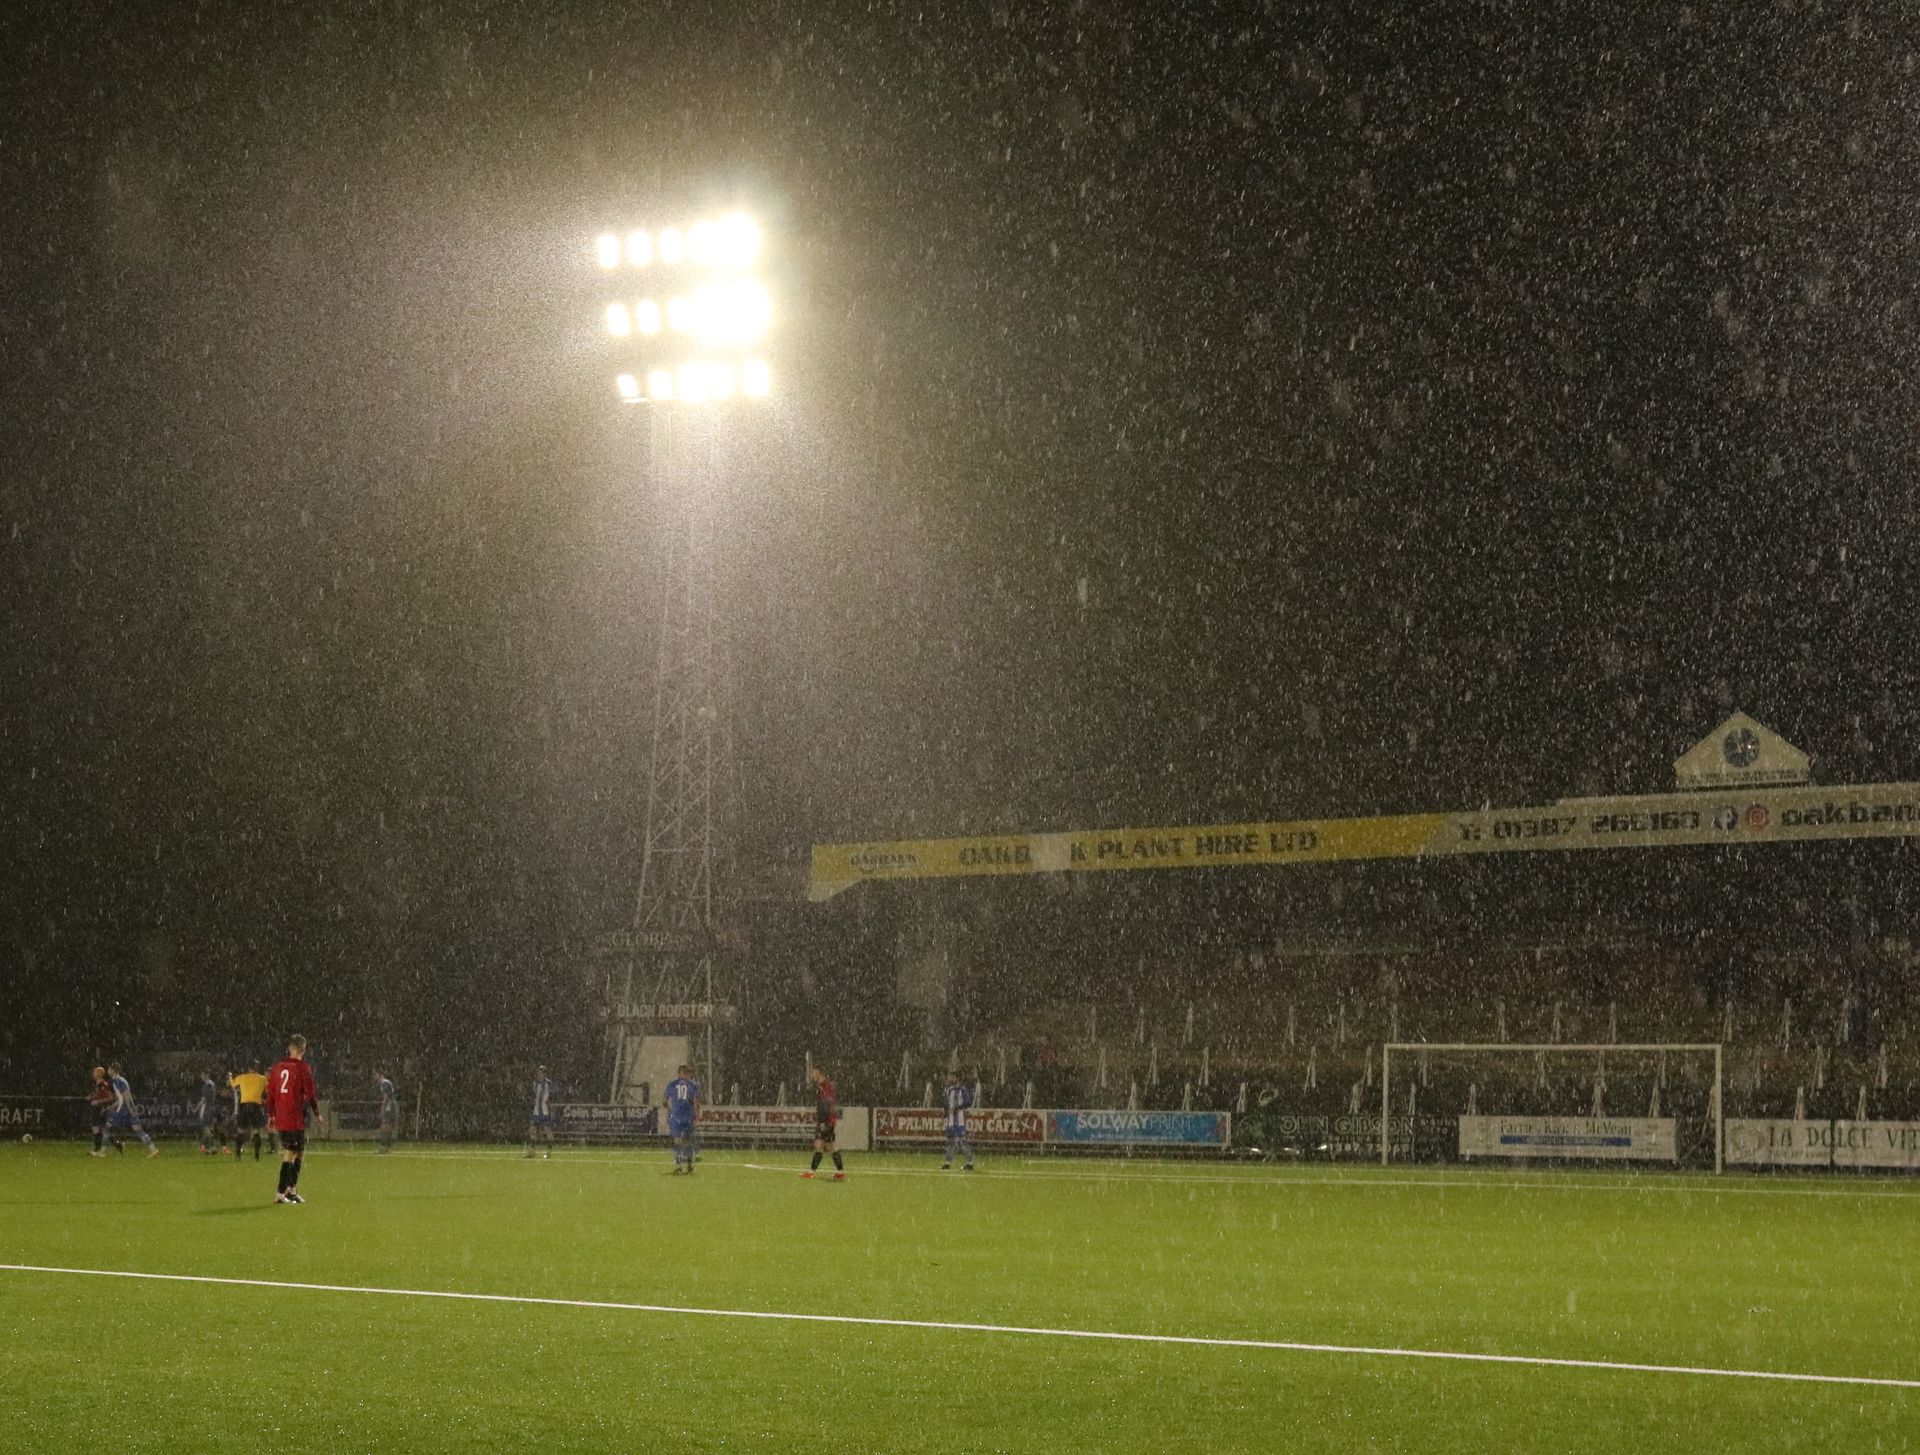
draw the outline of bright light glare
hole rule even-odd
[[[606,317],[608,330],[614,337],[626,337],[632,332],[632,319],[626,304],[614,303],[607,306]]]
[[[766,363],[760,360],[753,360],[743,365],[740,376],[740,387],[742,392],[751,398],[765,398],[770,392],[770,371]]]
[[[622,398],[628,401],[636,401],[641,397],[640,382],[631,374],[622,373],[616,377],[616,386]]]
[[[652,300],[644,300],[638,304],[635,311],[637,326],[641,334],[654,335],[661,331],[662,323],[660,306]]]
[[[727,399],[734,395],[736,387],[734,373],[726,364],[718,364],[711,369],[709,380],[709,387],[713,397],[717,399]]]
[[[756,260],[761,246],[761,235],[757,224],[745,214],[737,213],[728,216],[717,225],[720,236],[720,255],[725,262],[737,267],[748,266]]]
[[[599,235],[595,244],[596,259],[603,270],[614,270],[624,263],[641,268],[657,263],[669,265],[689,263],[698,267],[725,270],[745,270],[757,262],[763,246],[763,235],[757,222],[745,213],[733,213],[720,218],[700,220],[686,229],[666,228],[655,233],[635,228],[623,237],[611,232]]]
[[[771,326],[772,302],[765,288],[754,281],[704,285],[688,297],[672,299],[667,306],[666,320],[674,332],[696,335],[703,343],[710,345],[744,344],[762,338]],[[643,332],[648,331],[643,315],[641,326]]]
[[[671,399],[673,392],[673,377],[670,371],[665,369],[655,369],[648,374],[647,387],[650,397],[657,400]]]
[[[765,288],[753,281],[706,287],[695,296],[694,329],[708,344],[727,344],[751,342],[765,336],[771,323],[771,300]]]
[[[708,221],[702,221],[693,225],[688,234],[688,251],[691,262],[698,266],[712,266],[722,261],[722,245],[724,240],[716,224]]]
[[[708,396],[709,383],[706,369],[697,364],[682,365],[676,382],[678,395],[682,400],[692,403],[703,402]]]

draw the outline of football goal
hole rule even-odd
[[[1399,1042],[1383,1046],[1380,1100],[1380,1159],[1383,1166],[1401,1160],[1519,1165],[1657,1165],[1724,1169],[1723,1045],[1717,1043],[1539,1044],[1483,1043],[1434,1044]]]

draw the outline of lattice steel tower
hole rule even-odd
[[[737,920],[736,852],[737,788],[730,642],[718,601],[721,575],[716,514],[724,495],[723,421],[708,411],[680,411],[659,404],[648,409],[649,457],[660,571],[651,732],[639,882],[628,934],[609,982],[615,1046],[611,1100],[627,1098],[634,1055],[645,1036],[694,1030],[696,1064],[707,1085],[716,1088],[719,1069],[714,1034],[715,1013],[728,993],[721,941]]]

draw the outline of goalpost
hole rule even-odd
[[[1606,1056],[1658,1056],[1660,1080],[1655,1084],[1655,1099],[1665,1086],[1667,1056],[1710,1056],[1712,1069],[1705,1114],[1712,1127],[1713,1172],[1723,1172],[1725,1151],[1724,1050],[1722,1043],[1526,1043],[1442,1043],[1396,1042],[1383,1045],[1381,1062],[1380,1159],[1382,1166],[1390,1165],[1392,1148],[1391,1134],[1394,1053],[1415,1053],[1420,1057],[1423,1077],[1430,1056],[1532,1056],[1544,1075],[1545,1057],[1571,1055],[1591,1056],[1603,1068]],[[1596,1110],[1607,1078],[1603,1069],[1595,1081]],[[1566,1116],[1563,1112],[1548,1112],[1538,1120],[1583,1120]],[[1603,1111],[1591,1121],[1608,1119]],[[1578,1156],[1577,1150],[1555,1155]],[[1469,1087],[1470,1103],[1475,1087]],[[1615,1114],[1614,1121],[1627,1120]],[[1410,1143],[1415,1133],[1409,1128]]]

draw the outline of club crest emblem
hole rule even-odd
[[[1723,740],[1722,750],[1725,761],[1735,768],[1749,768],[1758,757],[1760,749],[1760,737],[1749,728],[1741,727],[1728,732]]]

